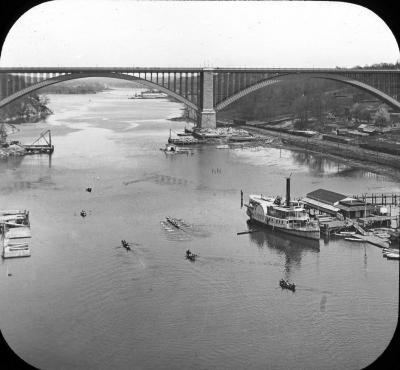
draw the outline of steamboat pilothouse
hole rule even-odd
[[[312,221],[304,208],[299,201],[290,201],[290,176],[286,182],[286,200],[284,201],[280,196],[274,197],[268,197],[261,195],[249,195],[249,204],[246,204],[247,210],[247,214],[251,220],[255,221],[274,230],[278,230],[289,234],[311,239],[320,239],[320,228],[317,221]]]

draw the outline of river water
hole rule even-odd
[[[32,231],[31,258],[3,260],[0,265],[0,328],[9,345],[24,360],[42,369],[360,369],[374,361],[384,350],[392,338],[398,319],[398,262],[383,259],[379,247],[340,240],[312,243],[270,232],[236,235],[247,228],[245,209],[240,207],[240,189],[247,196],[252,193],[285,194],[285,176],[292,174],[292,197],[299,197],[314,189],[323,188],[347,194],[400,191],[397,181],[314,155],[274,148],[235,148],[220,150],[211,145],[197,148],[187,155],[167,155],[158,149],[165,145],[170,129],[182,131],[185,123],[167,120],[179,115],[183,105],[165,100],[128,100],[131,91],[121,89],[90,95],[50,95],[52,114],[45,122],[23,124],[20,132],[11,138],[28,142],[50,127],[55,150],[51,157],[38,155],[0,161],[0,209],[29,209]],[[183,219],[190,226],[183,231],[171,231],[161,223],[168,215]],[[278,280],[285,277],[296,283],[296,293],[279,288]],[[136,243],[131,253],[118,247],[121,238]],[[184,259],[187,248],[200,255],[194,264]],[[78,215],[84,208],[88,217]]]

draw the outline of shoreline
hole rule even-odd
[[[302,137],[285,133],[281,133],[260,128],[252,127],[245,125],[236,126],[246,130],[251,133],[255,133],[261,136],[279,138],[282,144],[271,143],[270,146],[281,147],[287,149],[311,153],[334,159],[341,162],[358,168],[362,168],[378,174],[388,176],[400,182],[400,157],[388,154],[369,150],[340,143],[333,143],[317,139],[307,138]]]

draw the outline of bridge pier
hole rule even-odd
[[[216,114],[215,110],[211,109],[213,110],[202,110],[200,113],[200,115],[198,125],[199,128],[216,128]]]
[[[201,75],[201,109],[199,115],[198,128],[216,128],[216,112],[214,109],[214,88],[213,73],[213,69],[204,69]]]

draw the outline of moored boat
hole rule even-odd
[[[361,242],[365,241],[363,239],[356,237],[345,237],[345,240],[350,241]]]
[[[382,253],[397,253],[397,254],[399,253],[399,249],[393,248],[383,248],[382,251]]]
[[[290,178],[287,178],[286,199],[285,204],[280,197],[265,197],[262,195],[249,195],[249,204],[245,205],[247,209],[247,215],[253,220],[274,230],[278,230],[289,234],[312,239],[320,239],[320,228],[317,221],[312,221],[303,206],[298,202],[290,202]]]
[[[5,258],[27,257],[31,256],[29,245],[28,243],[24,241],[19,243],[12,239],[8,239],[3,236],[1,239],[3,247],[2,250],[2,257]]]
[[[16,226],[28,226],[28,228],[30,224],[29,219],[29,211],[23,210],[25,211],[19,210],[1,210],[0,213],[0,224],[4,223],[11,227]]]
[[[342,231],[338,233],[342,236],[352,236],[356,234],[356,232],[344,231]]]
[[[0,211],[0,242],[2,246],[2,257],[5,258],[24,257],[28,257],[31,255],[29,245],[31,234],[30,230],[29,213],[28,211],[10,210],[4,211]]]
[[[390,234],[386,233],[374,233],[374,235],[382,239],[390,239]]]
[[[26,238],[30,238],[31,236],[31,232],[29,227],[22,226],[20,227],[6,228],[9,229],[5,231],[5,238],[11,239]]]
[[[400,256],[398,253],[389,253],[384,256],[388,259],[399,260]]]
[[[29,247],[26,243],[25,245],[15,246],[8,246],[3,248],[2,257],[5,258],[10,258],[25,257],[29,257],[31,254]]]
[[[181,227],[177,219],[173,218],[168,216],[167,218],[166,216],[166,220],[171,224],[177,228],[180,228]]]
[[[187,151],[184,151],[177,147],[176,145],[172,144],[166,144],[166,146],[165,148],[161,148],[159,149],[167,153],[180,154],[187,153]]]

